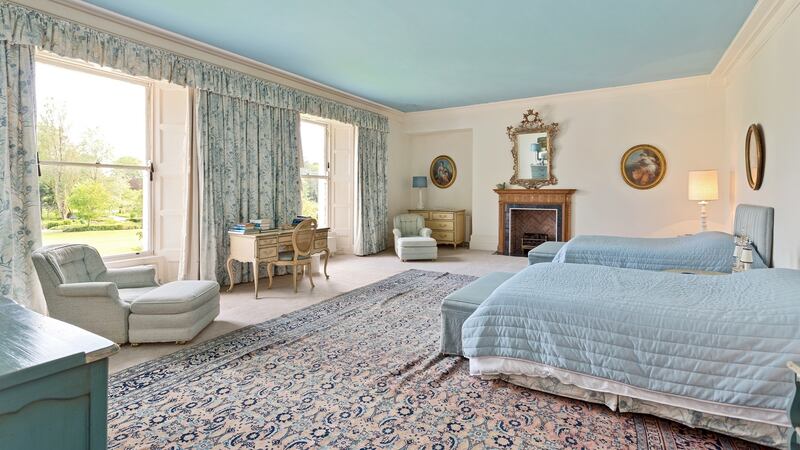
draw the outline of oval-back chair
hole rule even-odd
[[[279,252],[277,261],[268,263],[269,289],[272,285],[272,280],[273,266],[291,266],[293,279],[294,292],[297,293],[297,272],[299,267],[301,278],[305,273],[308,265],[308,276],[312,289],[315,285],[314,284],[310,267],[311,263],[310,253],[313,249],[315,236],[317,227],[317,221],[312,218],[304,220],[295,227],[292,234],[292,250]]]

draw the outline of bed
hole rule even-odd
[[[694,235],[671,238],[637,238],[608,236],[580,235],[567,242],[555,255],[553,262],[602,265],[606,266],[650,270],[687,269],[728,273],[732,271],[735,240],[733,235],[720,232],[703,232]],[[747,236],[753,241],[754,255],[753,268],[766,268],[772,265],[773,208],[760,206],[742,204],[737,206],[734,223],[734,235]]]
[[[800,271],[785,269],[755,270],[723,276],[702,276],[576,264],[547,263],[530,266],[500,285],[462,326],[463,354],[469,358],[472,375],[502,379],[531,388],[606,405],[615,410],[648,413],[773,446],[785,445],[788,422],[786,411],[794,386],[791,372],[786,367],[787,361],[800,359]]]

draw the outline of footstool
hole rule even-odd
[[[529,265],[540,263],[547,263],[552,262],[555,256],[566,242],[548,241],[532,249],[528,254]]]
[[[191,340],[204,328],[214,320],[219,313],[219,286],[217,282],[188,280],[167,283],[143,294],[131,302],[130,307],[128,339],[131,344],[160,342],[169,342],[184,343]]]
[[[514,273],[500,272],[493,272],[478,279],[447,296],[443,301],[441,307],[441,340],[440,353],[450,355],[462,355],[462,325],[466,320],[492,293],[499,286],[514,275]]]

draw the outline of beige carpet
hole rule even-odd
[[[110,369],[112,373],[174,352],[249,325],[257,324],[380,280],[412,268],[478,276],[495,271],[515,272],[527,266],[527,258],[494,255],[490,252],[457,248],[440,247],[438,261],[401,262],[391,250],[368,257],[359,257],[348,255],[337,255],[330,259],[328,272],[331,277],[328,281],[321,274],[314,277],[316,288],[311,290],[307,280],[303,280],[297,294],[293,294],[291,277],[284,276],[276,278],[272,289],[266,290],[266,279],[260,283],[259,299],[254,299],[252,283],[237,285],[231,293],[221,292],[221,312],[216,321],[204,330],[189,344],[182,346],[171,344],[145,344],[135,347],[126,345],[110,359]]]

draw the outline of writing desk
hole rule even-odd
[[[256,234],[240,234],[229,232],[230,242],[230,254],[226,263],[227,272],[230,280],[230,285],[227,291],[231,291],[234,285],[233,268],[233,261],[235,260],[246,263],[251,263],[253,267],[255,297],[258,297],[259,268],[260,264],[278,260],[279,252],[293,251],[292,240],[293,229],[276,229]],[[325,253],[323,274],[328,278],[327,267],[330,251],[327,246],[327,241],[329,228],[318,228],[315,232],[313,248],[310,255]],[[271,287],[272,281],[272,273],[268,272]]]

